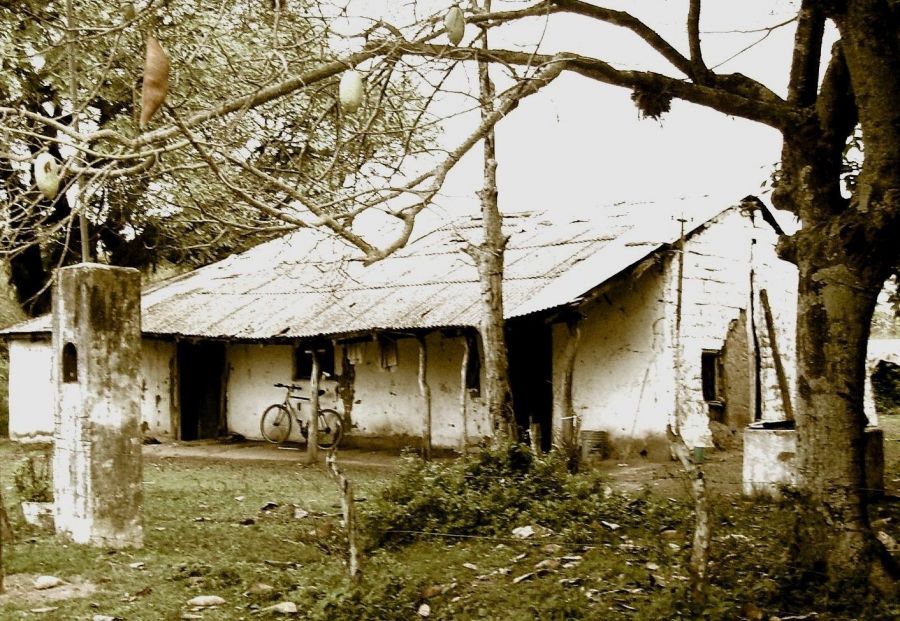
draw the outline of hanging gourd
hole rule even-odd
[[[342,110],[348,113],[354,113],[360,106],[363,100],[364,92],[364,88],[362,78],[356,70],[351,69],[345,72],[340,80],[339,89],[339,97]]]
[[[133,2],[125,2],[122,6],[121,10],[123,22],[127,23],[133,21],[136,16],[136,11]]]
[[[444,23],[447,36],[451,44],[455,46],[459,44],[463,38],[466,24],[465,17],[459,6],[454,5],[447,12],[444,19]]]
[[[152,35],[148,35],[147,39],[142,91],[142,108],[140,120],[141,128],[145,127],[155,113],[165,100],[168,91],[170,63],[168,57],[158,41]]]
[[[43,152],[36,157],[33,164],[35,182],[41,194],[49,200],[53,200],[58,194],[60,183],[60,166],[54,157],[47,152]]]

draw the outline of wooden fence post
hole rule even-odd
[[[308,427],[307,448],[307,461],[311,464],[316,464],[318,460],[318,446],[317,442],[318,430],[319,398],[320,363],[318,353],[314,347],[309,353],[312,358],[310,385],[310,415]]]
[[[338,469],[336,461],[336,448],[331,448],[326,458],[326,464],[329,474],[337,484],[341,495],[341,504],[345,528],[347,534],[349,553],[349,574],[352,581],[357,581],[359,574],[359,556],[356,538],[356,511],[351,482]]]

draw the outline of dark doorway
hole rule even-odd
[[[540,319],[519,319],[508,322],[506,333],[509,362],[510,387],[512,392],[516,421],[520,429],[520,434],[529,428],[531,422],[537,423],[540,429],[542,450],[549,451],[552,444],[552,402],[553,398],[552,377],[552,337],[551,326]]]
[[[222,407],[223,374],[225,366],[225,344],[216,342],[199,342],[195,343],[179,342],[178,347],[180,422],[180,439],[184,441],[215,438],[225,431]]]

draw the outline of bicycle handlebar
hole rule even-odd
[[[276,383],[272,385],[280,388],[285,388],[293,390],[301,390],[304,388],[303,387],[299,385],[289,384],[291,385],[280,383]]]
[[[292,384],[275,383],[273,386],[281,388],[286,388],[292,390],[303,390],[303,386]],[[326,393],[326,390],[319,389],[318,393],[320,397]]]

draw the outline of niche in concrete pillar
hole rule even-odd
[[[62,353],[62,381],[65,383],[78,382],[77,349],[73,343],[67,343],[63,346]]]
[[[140,413],[140,276],[136,270],[93,264],[81,264],[60,269],[54,289],[52,345],[56,363],[52,365],[56,399],[54,414],[54,476],[56,533],[76,542],[109,547],[142,546],[142,475]]]

